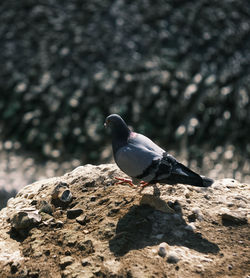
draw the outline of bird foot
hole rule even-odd
[[[140,186],[139,193],[141,194],[145,187],[149,185],[149,183],[144,181],[142,181],[140,182]]]
[[[133,183],[131,179],[122,178],[116,177],[114,178],[119,181],[115,183],[116,185],[121,184],[129,184],[131,187],[135,188],[136,187]]]

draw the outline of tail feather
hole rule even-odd
[[[201,176],[203,181],[204,187],[208,187],[212,185],[214,182],[214,180],[203,176]]]
[[[212,179],[205,177],[199,175],[184,165],[176,161],[176,162],[170,172],[166,176],[163,174],[164,170],[164,165],[161,169],[161,172],[159,178],[157,182],[162,183],[172,184],[176,184],[178,183],[196,186],[201,187],[207,187],[211,186],[214,181]]]
[[[198,177],[192,176],[187,176],[173,173],[167,178],[158,180],[159,183],[176,184],[181,183],[179,184],[184,184],[201,187],[208,187],[212,185],[213,184],[213,180],[208,178],[202,177],[198,175],[196,176]]]

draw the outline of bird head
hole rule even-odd
[[[112,134],[115,135],[122,136],[122,135],[127,137],[129,135],[130,131],[127,125],[123,119],[117,114],[110,114],[106,119],[104,125],[105,127],[110,129]]]

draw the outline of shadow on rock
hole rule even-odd
[[[125,216],[118,221],[116,229],[116,234],[109,242],[110,249],[115,255],[120,256],[124,255],[131,250],[145,248],[143,247],[156,245],[162,242],[166,242],[170,245],[184,246],[195,250],[202,253],[216,253],[220,250],[218,246],[204,238],[200,233],[196,233],[189,228],[191,228],[185,221],[182,215],[182,210],[178,202],[170,204],[176,213],[172,214],[161,212],[147,205],[134,205]]]

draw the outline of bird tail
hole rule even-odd
[[[172,160],[172,168],[169,174],[166,177],[165,173],[169,173],[169,166],[167,165],[161,165],[160,173],[159,178],[157,182],[163,183],[174,184],[180,183],[194,186],[203,187],[208,187],[212,185],[214,181],[212,179],[205,177],[199,175],[184,165],[178,162],[171,157],[168,158]]]
[[[202,176],[201,176],[203,181],[203,185],[204,187],[208,187],[212,185],[214,182],[214,180],[213,179]]]
[[[208,187],[212,185],[214,181],[212,179],[204,177],[202,177],[197,174],[197,176],[188,176],[175,173],[172,173],[171,175],[165,182],[170,184],[176,184],[180,183],[181,184],[185,184],[200,187]],[[162,179],[160,182],[164,182]]]

